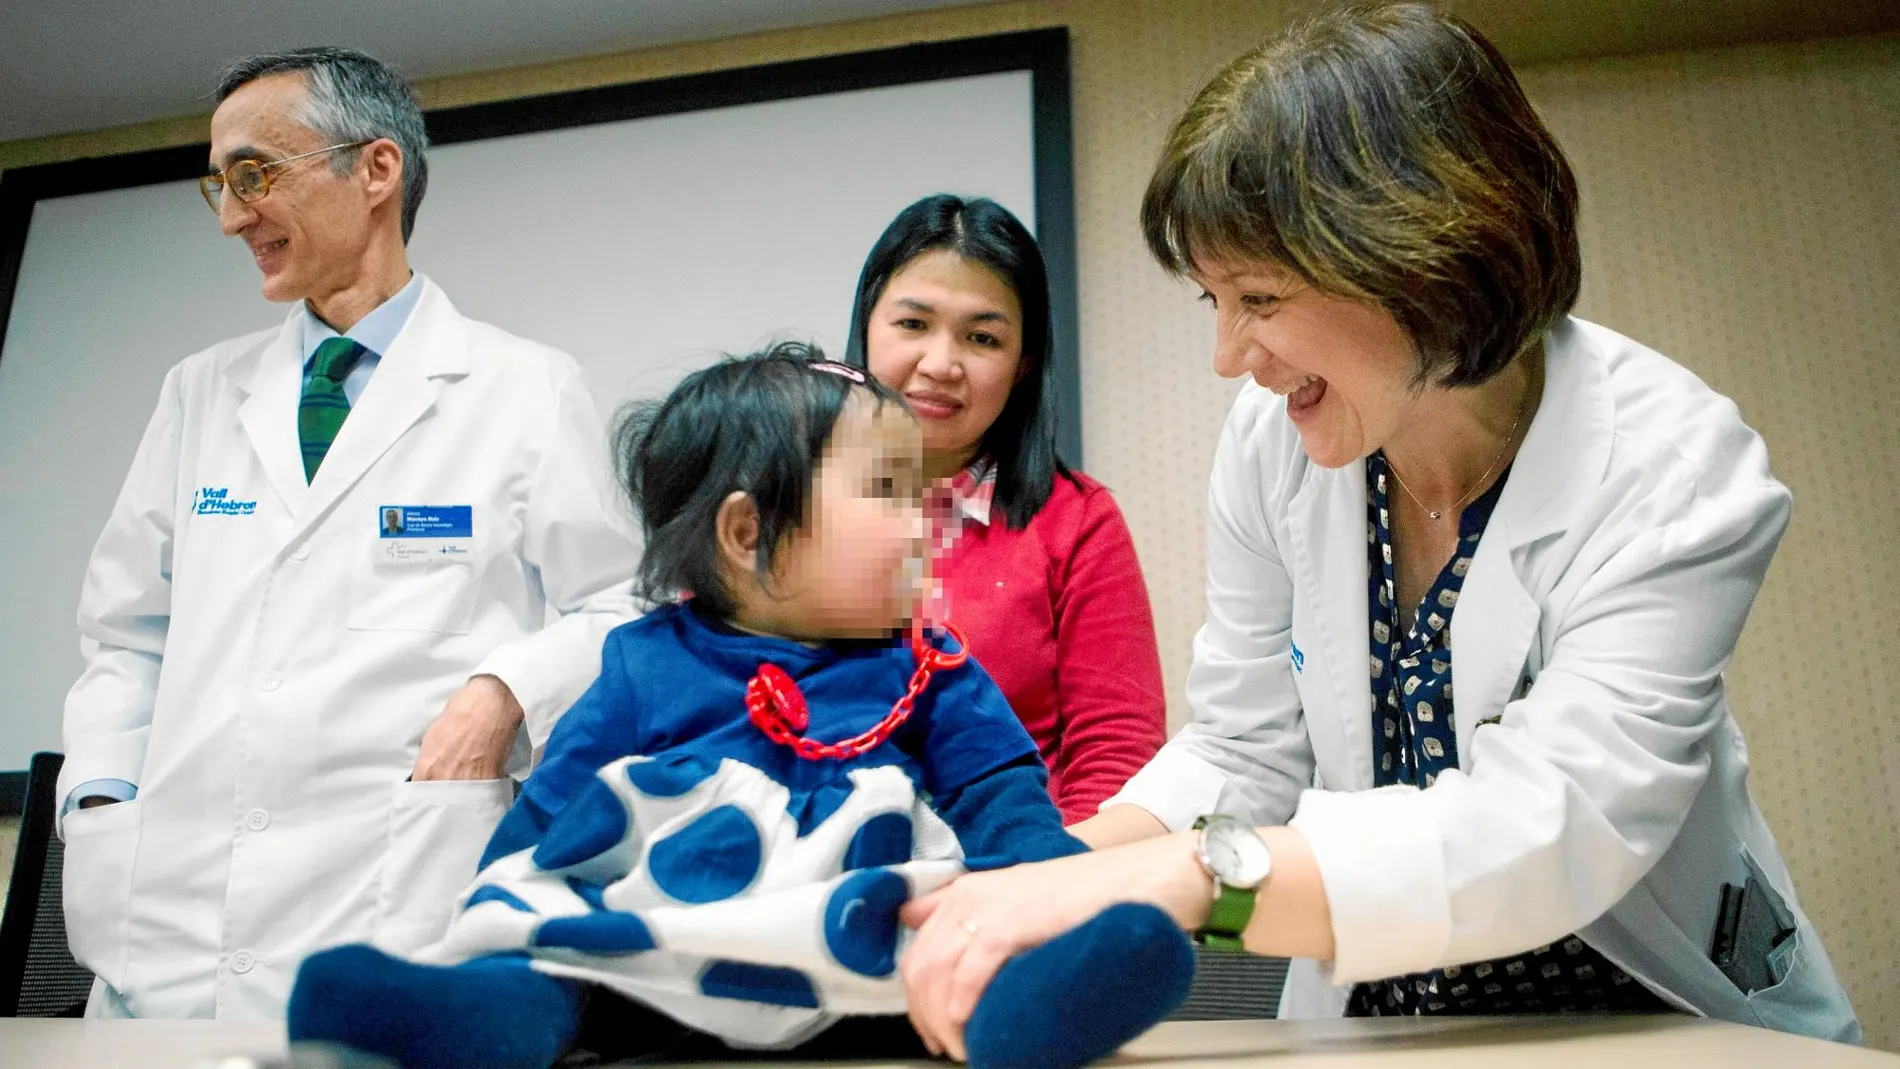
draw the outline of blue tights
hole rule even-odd
[[[405,1069],[545,1069],[578,1044],[612,1058],[661,1056],[673,1060],[721,1056],[718,1041],[587,984],[535,972],[524,955],[493,956],[450,967],[414,965],[360,944],[316,953],[300,969],[287,1012],[292,1041],[336,1043],[393,1060]],[[1184,999],[1193,974],[1192,948],[1172,920],[1151,906],[1116,905],[1060,938],[1015,956],[998,971],[968,1024],[965,1036],[971,1069],[1073,1069],[1104,1057],[1166,1016]],[[902,1018],[848,1018],[793,1053],[821,1057],[919,1057],[924,1049]]]

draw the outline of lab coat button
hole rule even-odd
[[[255,832],[260,832],[266,829],[270,822],[270,815],[261,808],[251,810],[246,816],[245,823],[248,828]]]
[[[273,691],[278,688],[282,680],[280,674],[273,670],[268,670],[259,675],[258,686],[263,691]]]
[[[306,561],[309,555],[309,550],[307,545],[299,545],[289,553],[290,559],[294,561]]]
[[[248,951],[238,951],[231,958],[231,968],[235,973],[244,974],[252,970],[255,964],[255,957]]]

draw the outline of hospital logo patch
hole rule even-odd
[[[196,492],[193,512],[198,515],[254,515],[257,502],[253,500],[237,500],[232,498],[228,487],[202,487]]]

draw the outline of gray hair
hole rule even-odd
[[[335,144],[389,138],[403,150],[402,238],[407,243],[426,189],[428,133],[418,104],[409,83],[381,62],[361,52],[335,46],[315,46],[253,55],[229,65],[221,74],[214,97],[221,103],[245,84],[264,77],[285,72],[302,72],[309,92],[303,122]],[[356,152],[333,153],[331,165],[335,174],[346,174],[354,166]]]

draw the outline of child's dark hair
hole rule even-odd
[[[813,474],[852,391],[866,391],[880,408],[887,402],[908,413],[899,395],[860,370],[828,361],[817,347],[798,342],[782,342],[755,354],[727,359],[687,376],[665,399],[629,404],[615,424],[612,446],[620,479],[640,520],[646,544],[635,584],[639,595],[653,602],[672,601],[689,591],[695,602],[719,617],[730,616],[736,605],[720,574],[716,524],[721,503],[735,490],[747,493],[758,508],[759,530],[756,570],[769,574],[782,539],[803,522]]]

